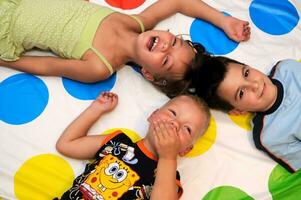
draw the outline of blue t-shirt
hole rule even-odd
[[[275,103],[268,111],[255,113],[256,115],[253,120],[254,127],[253,130],[253,136],[255,144],[257,148],[264,151],[277,162],[290,171],[294,172],[301,168],[301,63],[290,59],[279,62],[272,70],[270,76],[271,80],[277,86],[277,98]]]

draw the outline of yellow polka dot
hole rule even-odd
[[[121,130],[124,133],[134,142],[136,142],[142,139],[140,135],[139,135],[134,131],[129,129],[123,128],[112,128],[114,129],[109,129],[103,132],[102,134],[105,135],[110,134],[115,131],[117,130]]]
[[[55,197],[60,197],[65,191],[71,187],[74,179],[74,174],[72,169],[68,162],[62,158],[56,155],[50,154],[43,154],[31,158],[24,162],[23,164],[16,173],[14,179],[14,187],[15,195],[19,200],[36,199],[42,200],[51,199]]]
[[[248,131],[252,130],[251,119],[252,121],[253,115],[254,114],[248,113],[244,115],[231,115],[229,114],[230,119],[237,125],[242,128]]]
[[[195,157],[200,155],[204,153],[209,150],[214,143],[216,138],[216,123],[213,117],[211,117],[210,124],[208,129],[203,136],[199,139],[197,141],[194,145],[193,149],[187,154],[186,153],[185,157]]]

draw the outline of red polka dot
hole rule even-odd
[[[114,7],[120,8],[125,10],[128,9],[134,9],[138,7],[144,3],[146,1],[144,0],[105,0],[108,4]]]
[[[118,194],[115,190],[112,194],[112,196],[116,197]]]

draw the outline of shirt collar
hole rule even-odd
[[[277,95],[275,103],[267,110],[263,112],[257,112],[257,114],[261,114],[266,115],[270,114],[277,110],[281,104],[283,99],[284,91],[282,83],[276,79],[270,78],[272,82],[276,87],[277,91]]]

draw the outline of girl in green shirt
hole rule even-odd
[[[186,79],[192,68],[196,58],[202,54],[197,45],[185,41],[166,31],[151,30],[157,23],[178,12],[193,17],[204,19],[220,28],[232,39],[236,41],[244,41],[249,39],[250,29],[248,22],[229,16],[225,16],[221,13],[200,0],[159,0],[137,15],[128,15],[114,11],[109,8],[81,0],[0,0],[0,65],[37,75],[60,76],[83,82],[94,82],[106,79],[114,72],[130,61],[136,63],[141,67],[141,71],[145,78],[159,85],[166,84],[170,81]],[[36,56],[24,55],[23,53],[33,48],[53,51],[59,57],[47,56]]]

